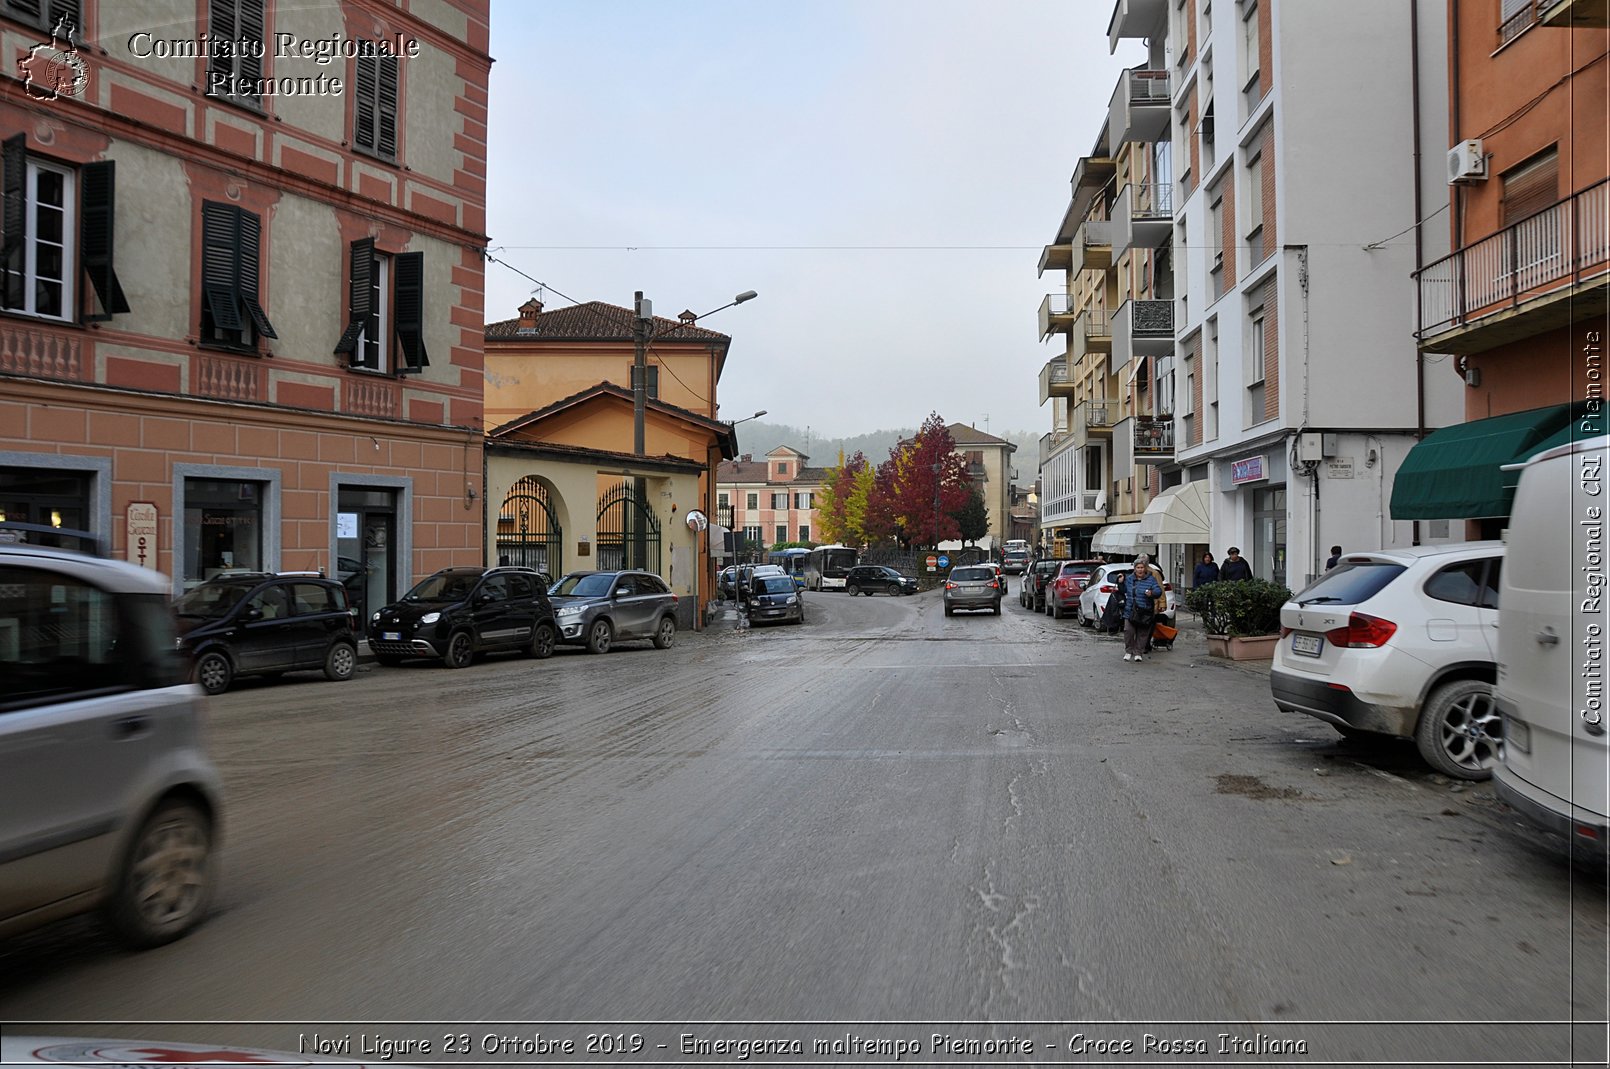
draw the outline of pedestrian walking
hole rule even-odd
[[[1124,592],[1124,626],[1125,648],[1124,661],[1139,663],[1150,650],[1152,631],[1158,614],[1166,609],[1166,596],[1158,574],[1149,567],[1149,556],[1143,554],[1137,557]]]
[[[1125,597],[1127,588],[1128,570],[1120,570],[1108,574],[1107,579],[1115,586],[1115,591],[1109,596],[1098,622],[1098,632],[1107,633],[1122,631]]]
[[[1326,563],[1325,569],[1327,572],[1334,569],[1340,563],[1340,559],[1343,551],[1341,545],[1333,545],[1331,548],[1331,555]]]
[[[1211,552],[1204,552],[1200,562],[1194,567],[1192,587],[1197,589],[1221,579],[1220,569]]]
[[[1227,558],[1219,571],[1219,580],[1224,581],[1233,581],[1246,580],[1254,577],[1249,563],[1241,557],[1238,547],[1231,546],[1227,552]]]

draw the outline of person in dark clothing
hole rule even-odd
[[[1205,552],[1193,571],[1193,588],[1199,588],[1211,583],[1219,581],[1221,577],[1219,565],[1215,562],[1212,552]]]
[[[1331,546],[1331,554],[1326,563],[1325,569],[1327,572],[1335,568],[1340,562],[1342,554],[1342,547],[1338,545]]]
[[[1127,583],[1129,571],[1123,570],[1113,573],[1108,576],[1117,589],[1109,597],[1098,622],[1098,630],[1103,633],[1121,631],[1123,624],[1123,611],[1126,599]]]
[[[1227,552],[1227,558],[1219,571],[1219,580],[1224,581],[1233,581],[1246,580],[1254,577],[1249,563],[1240,556],[1239,548],[1231,546]]]

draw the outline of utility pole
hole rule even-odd
[[[942,463],[936,463],[932,466],[935,478],[934,501],[934,521],[933,526],[934,548],[937,552],[939,540],[940,490],[940,475],[943,467]]]
[[[634,451],[638,457],[645,456],[646,364],[646,352],[650,326],[652,322],[652,302],[645,299],[642,291],[636,291],[634,297],[634,315],[633,326],[634,360],[632,375],[632,385],[634,405]]]

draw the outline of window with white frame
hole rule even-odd
[[[1247,0],[1242,4],[1241,15],[1243,67],[1244,75],[1242,83],[1250,111],[1260,98],[1259,91],[1260,55],[1258,17],[1258,6],[1256,0]]]
[[[787,528],[786,524],[775,524],[775,535],[774,544],[787,541]]]
[[[807,542],[811,540],[810,535],[810,529],[809,525],[800,525],[798,528],[798,541]]]
[[[811,492],[805,491],[796,492],[796,508],[803,510],[810,510],[813,506],[813,496]]]
[[[746,496],[746,509],[751,511],[758,510],[758,492],[749,492]]]
[[[1217,318],[1208,321],[1203,350],[1204,356],[1203,364],[1205,408],[1203,427],[1203,440],[1208,441],[1216,439],[1219,426],[1219,384],[1220,374]]]
[[[1265,320],[1264,307],[1260,304],[1249,312],[1246,343],[1243,348],[1245,356],[1243,373],[1247,391],[1247,406],[1245,426],[1249,427],[1265,421]]]
[[[6,257],[6,307],[10,310],[47,318],[72,320],[74,305],[75,260],[71,237],[76,231],[75,175],[72,170],[29,156],[23,166],[19,206],[22,223],[13,242],[11,226],[7,226]],[[8,155],[7,212],[8,224],[13,214],[9,176],[12,162]]]
[[[726,492],[718,492],[718,507],[724,509],[730,506],[729,494]]]
[[[785,511],[788,507],[788,493],[785,491],[771,493],[771,506],[773,510]]]
[[[1248,265],[1256,265],[1264,259],[1265,251],[1263,237],[1264,203],[1262,158],[1260,153],[1249,158],[1245,167],[1247,183],[1246,237],[1249,248]]]

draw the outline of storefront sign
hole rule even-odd
[[[1265,465],[1266,457],[1260,455],[1232,461],[1231,478],[1232,485],[1237,485],[1266,479]]]
[[[147,502],[131,502],[126,508],[126,544],[129,561],[153,570],[157,569],[158,510],[155,504]]]

